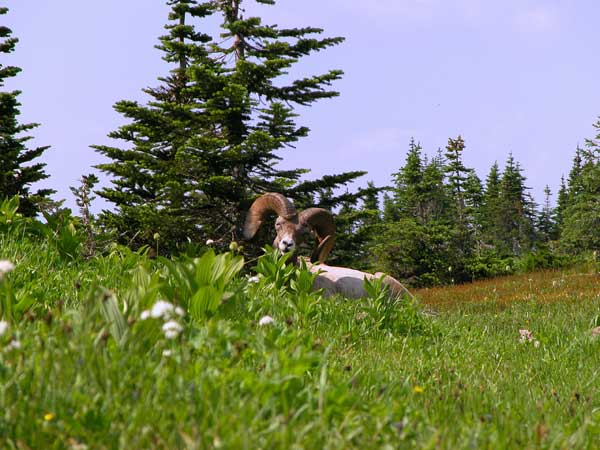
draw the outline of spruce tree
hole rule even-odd
[[[455,139],[449,139],[445,154],[446,165],[444,169],[447,177],[450,193],[452,197],[457,217],[460,223],[465,223],[465,185],[469,171],[464,165],[462,159],[462,154],[465,148],[465,143],[460,135]]]
[[[560,237],[562,230],[564,218],[565,211],[569,204],[567,187],[565,179],[563,174],[561,177],[561,181],[560,186],[557,197],[557,204],[555,210],[555,223],[557,238]]]
[[[494,162],[486,178],[485,189],[482,200],[480,219],[484,241],[489,245],[493,247],[498,247],[502,245],[502,233],[501,229],[502,213],[500,198],[500,173],[498,163]]]
[[[278,152],[291,147],[310,130],[296,124],[295,105],[311,105],[319,99],[335,97],[339,94],[328,87],[343,74],[338,70],[294,80],[285,75],[306,55],[340,44],[342,38],[317,38],[323,31],[317,28],[280,28],[275,25],[264,25],[259,17],[244,17],[241,0],[213,1],[171,0],[170,23],[159,47],[174,68],[158,88],[145,90],[153,98],[146,106],[126,101],[117,103],[115,109],[133,121],[109,136],[129,142],[129,148],[95,146],[113,161],[98,166],[114,177],[114,187],[105,189],[99,193],[117,206],[117,211],[105,213],[106,223],[116,229],[126,241],[139,245],[150,242],[156,231],[173,246],[189,240],[201,242],[208,238],[223,242],[239,238],[244,215],[255,196],[267,191],[281,192],[294,200],[299,208],[312,203],[325,188],[337,189],[365,173],[355,172],[326,177],[320,180],[298,182],[307,169],[282,170],[276,165],[282,158]],[[221,34],[206,32],[212,15],[222,19]],[[273,6],[274,1],[256,1]]]
[[[501,242],[504,243],[504,249],[508,254],[519,255],[525,251],[530,249],[533,242],[533,234],[534,226],[533,222],[535,213],[531,198],[527,191],[529,189],[525,185],[525,178],[519,163],[515,161],[511,152],[508,158],[502,176],[500,187],[500,202],[502,215],[501,220]]]
[[[21,92],[17,90],[13,91],[0,91],[0,192],[3,197],[12,197],[18,195],[20,200],[19,212],[27,216],[35,216],[39,211],[41,203],[48,201],[48,197],[56,191],[49,189],[40,189],[30,193],[31,185],[48,177],[44,170],[45,164],[39,162],[33,163],[50,147],[46,146],[29,149],[26,144],[32,137],[22,135],[40,125],[35,123],[20,124],[18,120],[20,104],[17,99]],[[14,51],[18,38],[11,37],[12,31],[8,27],[0,25],[0,53],[8,54]],[[0,64],[0,89],[4,87],[5,80],[16,76],[22,69],[10,65],[6,66]],[[7,13],[8,9],[0,6],[0,16]]]
[[[589,250],[600,251],[600,126],[600,118],[594,125],[597,135],[592,139],[587,139],[585,143],[585,149],[578,149],[575,158],[580,154],[583,160],[576,178],[570,179],[569,193],[567,205],[562,211],[561,243],[564,249],[574,254]],[[572,190],[572,186],[577,186],[580,190],[576,192]],[[575,163],[571,173],[575,172]]]
[[[544,203],[537,219],[537,228],[539,239],[542,243],[545,243],[556,238],[556,231],[555,212],[550,203],[551,191],[548,185],[546,185],[544,191]]]

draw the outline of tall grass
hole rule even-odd
[[[0,233],[0,258],[12,261],[16,268],[1,280],[0,292],[9,286],[17,299],[26,296],[33,301],[26,311],[16,312],[0,339],[0,448],[199,448],[453,448],[600,448],[600,340],[589,333],[600,312],[597,274],[570,272],[543,272],[467,285],[418,291],[419,302],[392,302],[376,288],[364,300],[326,299],[308,289],[313,275],[302,269],[286,266],[270,252],[256,264],[260,274],[255,278],[239,275],[240,259],[233,254],[171,261],[147,259],[145,255],[116,247],[104,255],[87,260],[71,257],[46,239]],[[519,329],[528,329],[536,339],[521,341]],[[165,325],[175,322],[180,328]]]

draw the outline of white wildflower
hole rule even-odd
[[[533,340],[533,335],[531,331],[526,329],[520,329],[519,332],[520,337],[519,340],[521,342],[529,342]]]
[[[271,316],[267,315],[265,315],[258,322],[260,326],[264,326],[270,324],[271,324],[275,321],[274,320]]]
[[[253,276],[249,278],[248,279],[248,283],[258,283],[260,280],[258,276]]]
[[[172,339],[176,338],[183,329],[181,325],[177,322],[173,320],[166,322],[162,327],[163,332],[165,333],[165,337],[168,339]]]
[[[0,260],[0,279],[6,274],[11,271],[14,270],[15,266],[14,265],[11,261],[7,260]]]
[[[9,326],[9,323],[6,321],[0,321],[0,336],[4,335],[4,334],[7,330]]]
[[[145,310],[141,312],[140,318],[141,320],[145,320],[149,318],[150,316],[150,312],[149,310]]]
[[[533,334],[530,330],[526,329],[520,329],[519,332],[520,337],[519,338],[519,342],[523,343],[528,342],[532,342],[535,348],[539,348],[540,342],[536,339],[534,338]]]
[[[209,239],[206,241],[206,245],[209,246],[213,244],[214,244],[214,240],[213,239]]]
[[[16,349],[17,349],[21,348],[21,344],[20,341],[16,340],[12,340],[6,347],[7,350]]]
[[[183,317],[185,315],[185,311],[180,307],[179,306],[175,308],[175,313],[181,317]]]
[[[170,357],[172,354],[172,350],[168,349],[165,349],[162,353],[162,355],[166,357]]]
[[[162,300],[158,300],[153,306],[150,312],[150,316],[154,318],[162,318],[160,317],[166,318],[170,316],[174,310],[174,305],[169,302]]]

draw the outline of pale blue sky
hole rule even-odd
[[[301,65],[300,72],[313,73],[336,67],[345,71],[345,78],[335,86],[342,94],[336,99],[323,101],[301,111],[300,123],[311,127],[311,135],[298,144],[297,149],[284,153],[286,167],[308,167],[314,176],[352,170],[369,170],[362,183],[372,179],[379,185],[390,184],[390,174],[402,165],[411,135],[431,154],[461,133],[467,145],[464,161],[484,178],[495,159],[502,167],[509,151],[521,163],[537,201],[541,203],[543,186],[548,183],[555,193],[562,174],[568,173],[575,146],[594,135],[592,125],[600,114],[600,64],[595,47],[600,40],[600,0],[368,0],[280,0],[275,7],[256,6],[253,1],[246,0],[247,14],[258,11],[267,21],[285,25],[323,27],[328,35],[346,36],[346,43],[310,58]],[[22,91],[22,121],[42,123],[34,132],[36,145],[51,145],[44,158],[51,178],[47,181],[72,208],[74,203],[68,186],[77,185],[79,177],[102,160],[88,145],[112,143],[105,135],[124,122],[111,106],[120,99],[146,100],[141,88],[158,84],[156,78],[167,73],[159,51],[153,48],[163,31],[167,10],[163,1],[133,0],[76,1],[72,0],[8,0],[9,14],[1,18],[20,40],[15,53],[5,60],[24,69],[8,86]]]

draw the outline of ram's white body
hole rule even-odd
[[[330,296],[338,294],[348,298],[358,298],[365,297],[367,293],[364,287],[364,278],[370,280],[383,277],[383,283],[389,286],[391,294],[395,296],[401,296],[406,295],[412,298],[412,294],[399,282],[395,279],[382,273],[377,273],[373,274],[345,267],[331,266],[324,264],[312,264],[308,263],[309,270],[314,273],[318,273],[313,285],[313,289],[317,290],[321,288],[326,296]]]

